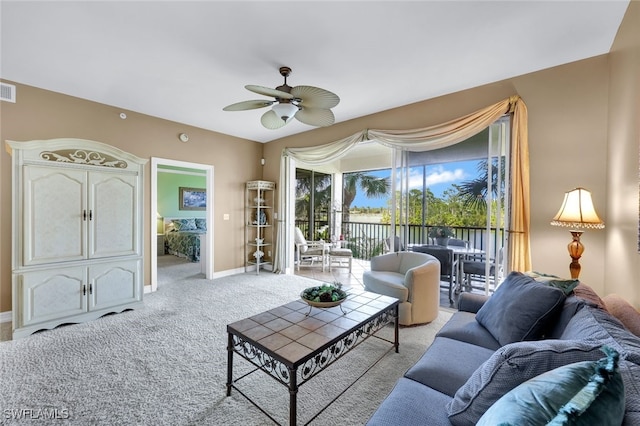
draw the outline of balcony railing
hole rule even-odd
[[[391,225],[385,224],[361,222],[342,222],[342,229],[346,231],[343,238],[347,241],[343,246],[351,249],[355,258],[369,260],[374,256],[384,253],[387,249],[385,242],[391,234]],[[448,226],[455,234],[455,238],[470,242],[468,246],[487,252],[490,246],[489,258],[494,258],[502,243],[505,232],[503,228],[491,228],[488,233],[485,228],[477,227],[462,227]],[[429,244],[430,240],[428,236],[431,229],[440,226],[432,226],[408,225],[408,231],[407,242],[403,238],[405,226],[396,226],[395,232],[396,236],[400,236],[404,244]],[[311,239],[315,239],[320,231],[326,226],[327,222],[316,222],[314,233],[308,234],[309,225],[307,221],[296,221],[296,226],[300,228],[305,235],[312,235]]]

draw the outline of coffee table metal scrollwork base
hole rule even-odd
[[[234,323],[227,326],[228,344],[227,397],[235,389],[274,422],[279,423],[275,418],[243,392],[237,384],[240,380],[257,371],[262,371],[289,389],[289,425],[297,425],[297,396],[299,387],[317,375],[367,339],[373,337],[387,342],[392,345],[349,385],[307,422],[311,422],[392,350],[399,351],[398,328],[398,299],[359,290],[350,290],[351,297],[339,307],[328,309],[312,308],[309,314],[303,313],[310,308],[303,301],[295,301]],[[233,361],[235,353],[256,367],[240,377],[233,379]],[[389,324],[394,324],[394,337],[392,341],[375,334]],[[340,312],[343,304],[345,313]]]

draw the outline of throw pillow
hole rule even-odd
[[[541,337],[546,328],[555,318],[561,310],[566,297],[562,290],[538,283],[534,279],[519,272],[511,272],[503,282],[477,313],[476,320],[487,329],[498,342],[503,346],[507,344],[525,340],[533,340]]]
[[[601,358],[600,343],[583,340],[544,340],[533,342],[520,342],[507,345],[499,349],[482,365],[472,374],[464,385],[455,393],[454,397],[446,406],[450,422],[456,426],[464,426],[477,423],[480,418],[497,400],[517,386],[532,378],[561,366],[581,361],[593,361]]]
[[[206,232],[206,219],[200,218],[196,218],[195,221],[196,228],[199,230],[205,230]]]
[[[524,274],[531,277],[538,282],[554,287],[561,289],[567,296],[572,293],[575,287],[580,283],[578,279],[566,279],[553,275],[546,274],[533,271],[529,271]]]
[[[625,327],[636,336],[640,336],[640,312],[637,310],[625,300],[617,294],[610,294],[605,296],[603,300],[606,306],[606,309],[621,322],[622,322]]]
[[[196,229],[195,218],[191,218],[187,219],[176,219],[172,220],[172,222],[174,226],[176,231],[187,231],[194,230]]]
[[[590,287],[584,283],[580,283],[579,285],[574,288],[574,295],[579,298],[592,305],[598,308],[606,311],[607,310],[604,302],[594,290]]]
[[[618,370],[618,353],[611,348],[603,347],[606,357],[596,361],[587,361],[570,364],[553,370],[531,379],[515,388],[492,405],[477,423],[478,426],[538,424],[547,425],[594,425],[605,426],[622,424],[625,410],[625,391],[621,375]]]

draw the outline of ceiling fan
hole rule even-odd
[[[295,117],[298,121],[312,126],[325,127],[334,124],[335,118],[330,108],[336,107],[340,100],[338,96],[327,90],[311,86],[300,86],[292,87],[287,84],[287,78],[293,71],[288,67],[280,67],[279,72],[284,78],[284,84],[273,89],[266,87],[254,85],[245,85],[246,89],[255,93],[276,98],[273,100],[250,100],[232,104],[225,107],[223,111],[241,111],[261,108],[273,105],[271,109],[263,114],[261,118],[262,125],[268,129],[277,129],[283,127]]]

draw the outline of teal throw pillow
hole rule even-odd
[[[478,426],[560,425],[581,425],[618,426],[622,424],[625,410],[625,391],[621,375],[618,370],[619,353],[603,345],[603,350],[607,356],[597,361],[584,361],[563,366],[537,376],[518,386],[494,403],[478,421]]]
[[[554,287],[561,289],[567,296],[572,293],[574,289],[580,282],[578,279],[567,279],[556,276],[533,271],[529,271],[524,273],[538,282]]]
[[[497,350],[493,355],[474,372],[464,385],[457,390],[454,397],[447,405],[447,411],[450,422],[455,426],[475,425],[485,412],[498,400],[514,388],[528,380],[559,367],[566,365],[584,361],[596,361],[602,357],[601,343],[584,339],[576,340],[548,339],[550,340],[519,342],[506,345]]]

